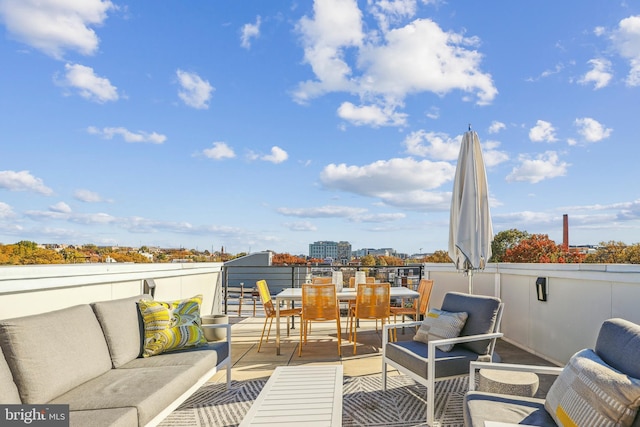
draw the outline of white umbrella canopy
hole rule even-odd
[[[483,270],[492,254],[491,245],[493,239],[493,231],[489,205],[487,180],[483,157],[478,136],[474,131],[470,130],[463,135],[455,176],[450,215],[450,226],[448,254],[458,270],[463,271],[469,276],[469,293],[473,293],[473,270]]]

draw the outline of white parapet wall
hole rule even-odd
[[[583,348],[593,348],[601,324],[606,319],[618,317],[640,324],[640,265],[602,264],[519,264],[502,263],[488,265],[486,270],[473,274],[473,288],[475,294],[499,296],[505,304],[502,328],[506,340],[522,348],[558,364],[565,364],[574,353]],[[439,307],[446,292],[451,291],[468,292],[468,277],[455,271],[451,264],[430,264],[425,264],[425,275],[434,280],[434,287],[430,303],[431,307]],[[546,278],[548,292],[546,301],[539,301],[536,289],[537,278]]]
[[[139,295],[143,293],[145,279],[153,279],[156,285],[155,298],[159,300],[167,300],[187,298],[199,294],[203,295],[202,313],[207,314],[222,313],[222,263],[184,263],[130,264],[121,264],[84,264],[62,265],[12,266],[0,266],[0,319],[24,316],[63,308],[75,305]]]

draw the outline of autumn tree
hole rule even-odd
[[[523,240],[528,239],[532,236],[525,231],[521,231],[516,229],[510,229],[499,232],[495,235],[491,246],[492,250],[492,256],[489,262],[499,262],[503,261],[507,250],[513,248],[519,244]]]
[[[545,234],[531,234],[528,238],[520,240],[518,244],[506,250],[502,262],[533,263],[571,263],[582,262],[585,254],[565,252],[562,247],[553,241]]]
[[[306,259],[301,257],[292,255],[288,253],[277,253],[279,254],[274,253],[272,257],[272,265],[303,265],[307,263]]]
[[[619,263],[640,264],[640,244],[635,244],[629,246],[622,242],[608,241],[610,242],[601,242],[595,252],[587,255],[584,262],[593,263]]]
[[[448,254],[448,251],[442,250],[437,250],[431,254],[423,258],[423,262],[436,263],[448,263],[452,262]]]
[[[376,265],[376,260],[374,256],[369,254],[360,258],[360,264],[363,266],[367,266],[372,267]]]

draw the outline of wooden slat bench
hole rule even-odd
[[[317,426],[338,427],[342,425],[342,409],[343,367],[339,365],[327,365],[323,366],[291,366],[277,367],[242,421],[240,427],[273,426]]]

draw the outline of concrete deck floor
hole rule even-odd
[[[257,351],[264,322],[264,316],[260,317],[260,310],[256,313],[258,317],[252,317],[252,310],[240,316],[228,315],[232,326],[232,380],[237,381],[262,378],[267,379],[277,366],[305,364],[343,364],[344,376],[380,375],[382,367],[381,362],[381,343],[382,335],[380,325],[376,326],[374,321],[361,321],[357,334],[357,354],[354,355],[353,346],[345,332],[347,318],[341,318],[342,340],[342,357],[338,357],[336,327],[335,322],[313,322],[308,342],[303,345],[302,356],[298,356],[299,334],[298,319],[296,319],[295,328],[290,330],[290,336],[286,334],[285,320],[282,319],[281,355],[276,355],[275,336],[275,321],[268,341],[263,342],[260,353]],[[495,349],[504,363],[518,363],[538,365],[550,365],[550,363],[503,340],[499,340]],[[543,397],[555,377],[540,376],[540,390],[536,396]],[[411,340],[414,333],[413,328],[406,328],[403,335],[399,330],[398,340]],[[216,382],[224,382],[226,374],[223,369],[210,380]],[[389,375],[400,375],[396,370],[389,368]]]

